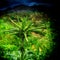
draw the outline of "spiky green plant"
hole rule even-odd
[[[31,17],[25,16],[24,17],[17,14],[18,15],[13,16],[9,16],[2,18],[5,19],[5,22],[7,18],[9,22],[10,23],[6,22],[8,23],[7,25],[6,23],[4,30],[2,30],[2,32],[7,33],[12,35],[13,37],[9,39],[15,40],[13,39],[17,37],[16,41],[16,43],[18,39],[18,43],[20,41],[19,45],[17,42],[17,46],[20,47],[18,49],[20,52],[21,53],[20,60],[30,60],[28,59],[32,60],[36,60],[34,59],[39,60],[43,60],[41,59],[45,58],[45,56],[47,52],[50,53],[53,45],[54,44],[52,40],[53,38],[50,26],[50,22],[48,19],[46,22],[46,19],[42,17],[41,18],[41,19],[36,16],[39,15],[41,14],[35,12],[36,15],[34,17],[34,14],[32,14],[32,17],[30,16]],[[9,23],[9,26],[11,25],[11,27],[8,27],[7,29],[6,25],[7,27]],[[35,19],[39,18],[38,19],[38,20]],[[1,21],[3,21],[2,19]]]

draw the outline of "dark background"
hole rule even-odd
[[[48,13],[48,15],[51,19],[52,24],[51,25],[52,28],[54,28],[53,32],[57,34],[57,35],[54,40],[57,44],[50,57],[45,60],[60,60],[59,53],[59,26],[60,28],[59,22],[60,18],[59,17],[59,4],[60,4],[58,0],[57,1],[49,0],[0,0],[0,15],[3,15],[3,12],[7,12],[5,11],[12,9],[17,6],[21,6],[22,5],[31,7],[38,10],[39,11],[45,12],[47,15]]]
[[[50,6],[50,8],[54,6],[55,5],[54,1],[50,0],[0,0],[0,11],[6,10],[6,9],[15,7],[16,6],[21,5],[32,6],[37,5],[44,6],[49,8]]]

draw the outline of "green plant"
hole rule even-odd
[[[0,45],[0,58],[8,59],[9,60],[13,60],[11,59],[16,60],[18,60],[16,59],[20,57],[20,51],[18,51],[18,47],[14,45],[8,44],[6,44],[2,45],[4,44]]]
[[[13,14],[12,15],[12,16],[7,15],[9,16],[6,17],[2,19],[6,19],[4,20],[6,21],[1,20],[3,21],[3,25],[2,23],[1,26],[6,27],[2,29],[1,27],[1,31],[3,32],[0,32],[2,37],[1,41],[0,42],[1,42],[0,46],[2,44],[3,47],[3,44],[9,44],[7,45],[12,44],[18,47],[17,51],[20,51],[20,55],[18,53],[17,56],[19,55],[20,57],[21,58],[17,58],[21,60],[30,60],[28,59],[32,60],[36,60],[34,59],[38,60],[42,60],[44,57],[45,59],[46,53],[50,53],[53,45],[54,45],[53,41],[51,40],[53,39],[50,26],[50,22],[48,19],[46,22],[45,17],[44,19],[42,15],[41,15],[41,19],[37,17],[39,16],[37,15],[40,15],[39,13],[35,12],[33,15],[31,12],[30,16],[29,14],[22,14],[22,17],[21,15],[20,17],[21,14],[19,14],[19,15],[15,13]],[[9,60],[10,58],[13,54],[13,50],[11,54],[9,52],[10,57],[9,55]],[[7,35],[8,36],[9,34],[9,37],[4,38],[6,37],[3,38],[3,34],[4,36]],[[8,20],[7,22],[6,20],[7,18]],[[9,23],[9,27],[7,27],[8,25]],[[38,21],[37,20],[36,18],[38,18]],[[15,51],[14,54],[16,55]],[[31,13],[32,15],[32,16],[31,18]],[[12,56],[11,60],[13,58]],[[6,57],[8,56],[7,54]],[[17,59],[16,57],[16,60],[17,60]],[[13,60],[15,60],[14,58]],[[17,15],[14,15],[15,14]]]

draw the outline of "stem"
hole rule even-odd
[[[28,39],[26,33],[24,33],[25,38],[28,43]]]
[[[23,31],[21,31],[21,41],[22,39],[21,44],[21,60],[24,60],[24,41],[25,37],[24,36]]]
[[[21,29],[19,25],[18,25],[10,18],[9,18],[11,22],[19,28]]]

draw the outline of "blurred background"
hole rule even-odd
[[[37,5],[38,7],[38,5],[50,8],[51,7],[55,6],[55,5],[54,1],[50,0],[0,0],[0,11],[1,11],[5,10],[9,8],[13,8],[20,5],[31,6],[33,6]]]
[[[29,6],[29,7],[32,7],[42,11],[45,11],[45,12],[50,13],[49,15],[53,15],[53,17],[57,18],[55,16],[56,15],[56,10],[58,10],[57,6],[59,6],[57,4],[58,3],[58,0],[57,1],[53,1],[53,0],[0,0],[0,16],[2,14],[2,12],[5,12],[6,10],[9,10],[14,8],[18,6],[24,5],[24,6]],[[52,12],[50,13],[50,12]],[[57,11],[58,12],[58,11]],[[52,14],[51,14],[52,13]],[[52,16],[51,16],[52,17]]]

